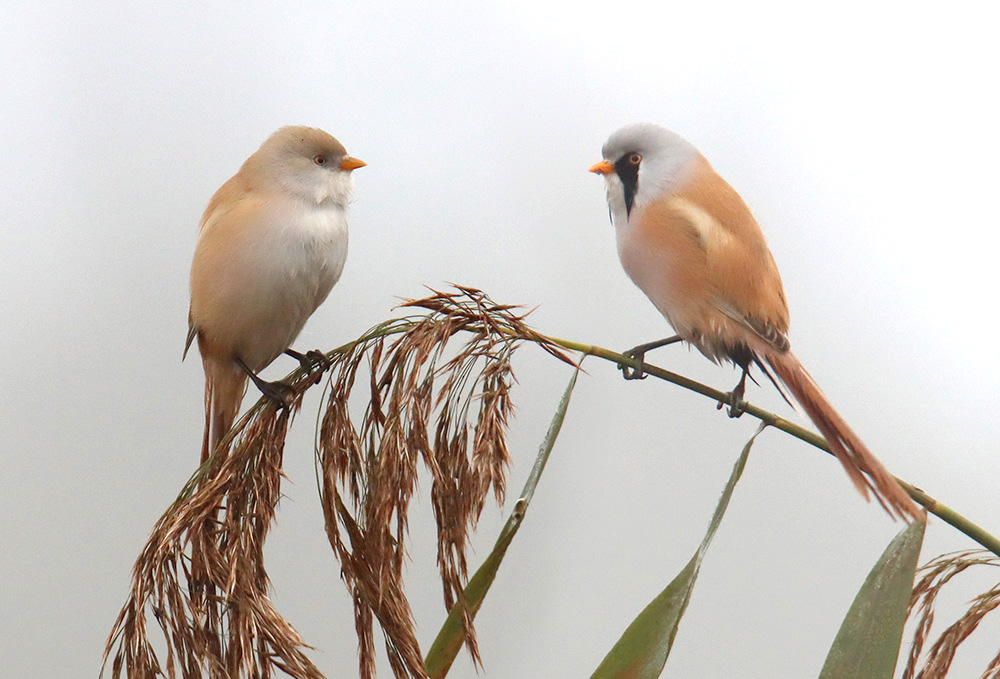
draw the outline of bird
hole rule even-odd
[[[189,321],[184,357],[196,339],[205,375],[205,425],[202,446],[203,464],[228,432],[238,412],[249,379],[267,396],[282,404],[290,392],[285,384],[263,381],[257,374],[284,352],[306,365],[322,359],[320,352],[298,353],[290,348],[310,316],[326,298],[344,270],[348,247],[347,209],[353,192],[353,171],[367,164],[349,154],[337,139],[319,128],[289,125],[274,132],[213,195],[202,216],[191,268]]]
[[[788,306],[778,269],[760,227],[740,195],[719,175],[694,145],[675,132],[650,122],[627,125],[610,135],[602,149],[602,159],[588,169],[603,176],[620,262],[629,277],[677,332],[674,337],[639,345],[627,352],[637,368],[624,370],[626,378],[641,378],[645,351],[684,340],[716,364],[729,361],[743,370],[739,382],[730,395],[730,416],[738,416],[750,367],[757,365],[788,401],[778,382],[782,383],[820,431],[860,494],[867,499],[871,493],[892,518],[918,519],[921,515],[917,505],[841,416],[790,349]]]

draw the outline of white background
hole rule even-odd
[[[0,515],[0,665],[9,677],[96,676],[107,633],[126,594],[130,569],[152,526],[196,466],[201,438],[202,376],[198,360],[179,361],[186,329],[187,279],[200,213],[214,191],[277,126],[303,123],[328,129],[369,166],[357,171],[349,260],[342,280],[299,338],[298,349],[333,348],[389,316],[397,300],[452,281],[483,288],[499,301],[538,306],[530,321],[542,332],[619,349],[669,334],[667,325],[618,267],[601,179],[587,173],[608,134],[627,122],[656,121],[687,136],[743,195],[763,226],[783,275],[792,313],[791,345],[838,407],[890,469],[997,533],[1000,372],[997,302],[998,50],[990,2],[957,2],[936,14],[913,3],[476,3],[147,3],[37,1],[6,6],[0,29],[0,319]],[[589,359],[547,474],[478,622],[486,677],[588,677],[634,615],[681,569],[696,548],[729,470],[755,421],[730,421],[709,401],[655,380],[626,384],[611,365]],[[858,496],[834,460],[777,432],[761,436],[705,565],[664,675],[671,677],[815,677],[858,585],[899,526]],[[268,552],[276,605],[317,650],[310,655],[330,677],[357,673],[352,611],[325,539],[314,483],[311,430],[319,399],[313,394],[296,424],[286,452],[286,494]],[[518,360],[517,417],[512,426],[512,497],[521,485],[570,371],[528,346]],[[415,508],[408,584],[425,650],[443,618],[426,489]],[[654,353],[650,360],[726,390],[738,376],[681,347]],[[936,519],[931,521],[923,557],[975,545]],[[996,622],[961,662],[955,676],[976,676],[995,650]],[[514,497],[503,510],[488,505],[476,541],[476,564],[487,552]],[[749,400],[797,418],[766,385],[748,390]],[[972,577],[955,606],[990,581]],[[283,358],[265,374],[278,378],[294,366]],[[476,675],[463,656],[451,676]]]

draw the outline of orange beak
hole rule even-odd
[[[345,156],[340,164],[339,169],[343,171],[351,171],[358,168],[366,166],[365,162],[357,158],[350,156]]]
[[[614,166],[606,160],[603,160],[590,167],[588,171],[590,172],[607,176],[615,172]]]

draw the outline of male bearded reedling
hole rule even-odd
[[[769,376],[768,365],[813,421],[861,494],[867,498],[869,490],[892,516],[919,518],[919,508],[840,416],[796,357],[789,351],[787,306],[778,270],[757,223],[736,191],[716,172],[694,146],[676,134],[653,124],[634,124],[612,134],[603,147],[603,159],[589,169],[604,176],[620,260],[626,272],[674,328],[678,336],[636,347],[630,353],[641,366],[643,354],[649,349],[675,341],[686,340],[715,363],[727,360],[743,368],[741,379],[733,393],[732,409],[739,408],[749,367],[755,363]]]
[[[268,396],[282,401],[285,385],[265,382],[255,375],[284,352],[303,361],[307,358],[289,349],[310,316],[324,300],[341,275],[347,254],[348,234],[346,211],[353,187],[352,171],[366,164],[348,154],[342,144],[326,132],[316,128],[294,126],[278,129],[213,196],[203,215],[191,271],[191,298],[186,353],[196,336],[205,374],[205,430],[202,452],[203,463],[232,426],[249,378]]]

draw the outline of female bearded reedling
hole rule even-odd
[[[348,154],[342,144],[321,129],[293,125],[276,131],[213,196],[202,217],[191,273],[191,299],[186,352],[196,337],[202,358],[206,381],[205,392],[206,419],[202,453],[203,463],[232,426],[249,378],[268,396],[282,401],[284,385],[262,381],[256,374],[284,352],[302,360],[306,358],[288,348],[340,277],[346,259],[348,240],[346,210],[353,187],[352,171],[366,164]]]
[[[870,490],[891,516],[919,518],[919,508],[840,416],[790,349],[786,336],[790,319],[779,273],[759,227],[738,193],[716,172],[694,146],[675,133],[652,124],[634,124],[618,130],[604,143],[602,160],[589,169],[604,176],[620,260],[626,272],[674,328],[676,337],[636,347],[629,352],[641,366],[636,373],[626,371],[626,378],[641,377],[642,356],[649,349],[680,340],[688,341],[713,362],[728,360],[744,370],[732,397],[731,414],[739,407],[749,366],[756,364],[770,377],[768,365],[813,421],[861,494],[867,498]]]

